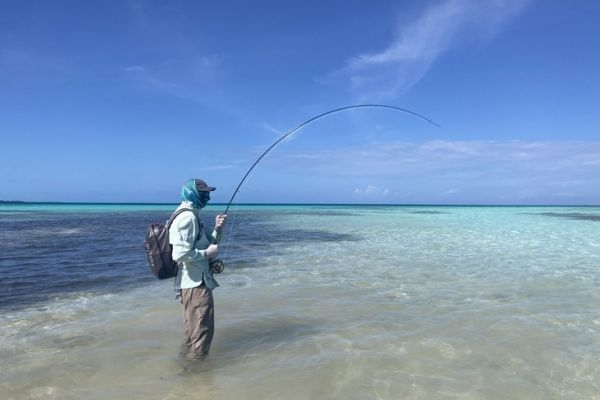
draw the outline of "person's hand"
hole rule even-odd
[[[221,230],[224,226],[226,221],[227,215],[225,214],[218,214],[215,219],[215,229],[217,230]]]
[[[216,258],[218,255],[218,245],[216,244],[211,244],[209,247],[204,250],[204,257],[209,260],[212,259]]]

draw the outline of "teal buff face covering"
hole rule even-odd
[[[201,198],[201,196],[198,192],[194,179],[189,179],[191,180],[186,181],[182,189],[181,196],[182,201],[187,201],[192,203],[195,208],[203,208],[205,205]]]

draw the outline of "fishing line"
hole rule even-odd
[[[237,212],[239,206],[239,202],[237,201],[236,200],[235,207],[233,213],[233,217],[230,225],[229,226],[229,231],[227,235],[227,240],[225,244],[225,249],[224,253],[223,258],[227,258],[227,255],[230,241],[233,235],[235,223],[236,222]]]
[[[240,188],[250,173],[266,155],[270,151],[278,144],[286,138],[310,123],[332,114],[351,109],[364,108],[380,108],[389,109],[402,112],[407,113],[423,120],[439,128],[441,126],[430,119],[415,112],[402,108],[396,106],[380,104],[361,104],[357,105],[351,105],[335,109],[322,113],[303,122],[283,135],[264,151],[261,155],[252,165],[243,177],[231,197],[223,214],[226,214],[229,208]]]

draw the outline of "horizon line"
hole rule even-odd
[[[239,206],[258,206],[262,205],[269,206],[412,206],[414,207],[419,206],[423,207],[430,206],[461,207],[557,207],[600,207],[600,204],[537,204],[533,203],[529,204],[517,203],[490,203],[486,204],[472,203],[373,203],[284,203],[262,202],[246,202],[244,203],[235,203]],[[181,202],[95,202],[47,201],[22,201],[16,200],[12,201],[0,200],[0,205],[26,205],[30,204],[47,205],[149,205],[177,206]],[[227,202],[216,202],[208,204],[208,206],[224,206],[228,204]]]

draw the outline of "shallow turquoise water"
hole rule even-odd
[[[178,305],[173,299],[171,283],[145,279],[124,285],[111,282],[58,293],[24,308],[0,309],[0,388],[7,398],[282,399],[365,399],[598,399],[600,383],[600,207],[270,206],[241,206],[231,209],[228,230],[221,251],[227,266],[215,295],[217,310],[217,333],[209,361],[189,366],[176,355],[181,331]],[[173,206],[88,206],[74,210],[63,204],[59,210],[86,213],[102,228],[102,221],[120,221],[124,212],[131,229],[121,232],[122,241],[142,241],[147,218],[167,214]],[[51,234],[53,208],[16,210],[0,205],[0,219],[17,227],[18,218],[47,218]],[[142,257],[125,255],[129,273],[147,274]],[[223,206],[212,206],[206,210],[208,223]],[[72,229],[61,235],[80,235]]]

